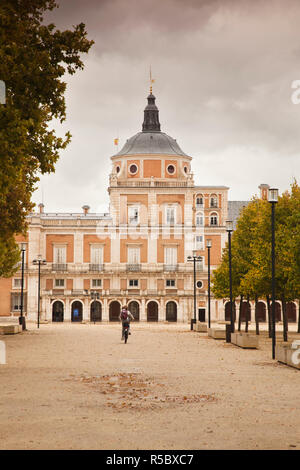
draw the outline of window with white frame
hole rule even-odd
[[[54,263],[57,264],[65,264],[66,262],[66,246],[56,245],[58,246],[54,246]]]
[[[167,225],[174,225],[176,222],[176,205],[167,205],[165,209],[165,221]]]
[[[58,288],[63,288],[65,285],[65,280],[63,279],[55,279],[55,287]]]
[[[176,283],[175,279],[166,279],[166,287],[168,288],[172,287],[170,288],[174,287],[172,288],[176,287]]]
[[[203,241],[203,235],[196,235],[195,238],[195,249],[198,250],[203,250],[204,246]]]
[[[100,288],[102,284],[101,279],[92,279],[92,287],[95,288]]]
[[[21,309],[21,294],[13,294],[12,297],[12,310],[15,311],[20,311]]]
[[[202,212],[198,212],[197,214],[196,212],[196,226],[204,226],[204,216]]]
[[[17,289],[21,289],[22,285],[22,279],[20,278],[14,278],[13,281],[13,287]]]
[[[218,217],[217,213],[212,213],[210,216],[210,225],[213,226],[217,226],[218,224]]]
[[[129,279],[129,287],[138,287],[139,284],[138,279]]]
[[[210,207],[218,207],[218,199],[216,195],[211,195],[210,198]]]
[[[165,259],[165,264],[169,266],[175,266],[177,263],[177,247],[165,247],[164,253]]]
[[[139,206],[135,205],[131,205],[129,206],[128,207],[128,223],[132,225],[139,224]]]
[[[128,248],[128,263],[131,264],[139,264],[140,262],[140,247],[130,246]]]
[[[99,265],[103,264],[103,246],[95,245],[91,245],[90,258],[90,263],[95,265]]]
[[[198,195],[200,196],[197,196],[196,201],[196,208],[203,208],[204,206],[204,199],[202,195]]]

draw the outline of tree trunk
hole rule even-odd
[[[238,328],[238,331],[241,331],[241,321],[242,323],[241,319],[242,307],[243,299],[243,295],[240,296],[239,312]]]
[[[283,339],[286,343],[288,340],[288,326],[286,308],[286,303],[284,293],[282,296],[282,306],[283,324]]]
[[[259,296],[255,295],[255,315],[256,331],[256,335],[259,335],[259,328],[258,313],[257,311],[258,297]]]
[[[269,338],[273,337],[272,336],[272,330],[271,313],[271,309],[270,298],[268,294],[266,297],[267,302],[268,318],[268,326]]]
[[[249,302],[249,295],[247,295],[247,304],[246,315],[246,319],[245,332],[248,332],[249,314],[248,316]]]

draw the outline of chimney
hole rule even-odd
[[[260,192],[260,198],[263,200],[268,200],[268,195],[270,186],[267,184],[262,184],[259,186]]]
[[[40,214],[44,213],[44,205],[45,204],[41,203],[37,206],[39,207],[39,212]]]
[[[84,210],[84,215],[87,215],[89,211],[90,207],[91,206],[85,205],[83,207],[82,205],[83,212]]]

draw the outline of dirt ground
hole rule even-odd
[[[134,324],[128,344],[121,343],[120,324],[42,324],[38,330],[34,323],[27,323],[28,331],[17,335],[0,337],[6,343],[7,365],[0,365],[0,449],[168,449],[300,449],[300,371],[271,360],[271,344],[264,339],[261,350],[244,350],[222,341],[216,341],[203,334],[189,331],[189,325]]]

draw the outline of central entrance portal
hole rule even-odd
[[[82,320],[82,303],[78,301],[76,301],[72,303],[71,320],[73,322],[81,322]]]

